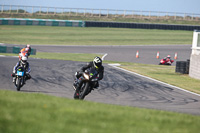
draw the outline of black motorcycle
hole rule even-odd
[[[24,67],[20,66],[19,68],[18,66],[17,73],[15,75],[16,79],[15,83],[14,83],[17,89],[17,91],[20,91],[20,89],[25,83],[25,71]]]
[[[87,95],[92,91],[94,87],[98,80],[98,72],[93,68],[89,69],[85,70],[87,71],[81,73],[81,76],[78,80],[77,78],[77,83],[78,85],[76,86],[80,86],[79,88],[81,89],[77,90],[77,87],[73,89],[75,89],[74,99],[82,99],[82,101],[85,97]],[[79,95],[76,94],[78,93]]]

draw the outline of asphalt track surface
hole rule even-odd
[[[117,105],[130,106],[163,110],[191,114],[196,115],[200,115],[200,96],[180,90],[176,88],[170,86],[164,85],[155,81],[141,77],[137,75],[114,68],[104,63],[105,68],[105,72],[104,79],[100,83],[100,87],[91,92],[88,96],[86,96],[85,100]],[[79,70],[81,66],[86,64],[82,62],[66,61],[55,60],[37,59],[29,58],[29,62],[32,70],[31,73],[32,79],[30,80],[22,87],[21,92],[36,93],[42,93],[55,96],[68,98],[73,99],[74,91],[72,87],[74,73]],[[6,89],[16,91],[13,83],[12,85],[12,79],[11,75],[13,66],[17,63],[18,58],[12,57],[0,57],[0,79],[1,89]],[[54,51],[61,52],[67,52],[67,50],[63,48],[58,47],[54,47]],[[76,53],[84,49],[78,47],[71,47],[77,49]],[[52,52],[51,49],[46,46],[45,48],[48,52]],[[38,51],[43,51],[42,46],[38,46]],[[187,59],[187,54],[181,58]],[[108,55],[112,52],[105,51]],[[98,53],[93,51],[88,53]],[[116,58],[111,56],[108,58]]]
[[[34,46],[38,51],[39,52],[51,52],[70,53],[91,53],[108,54],[105,58],[105,60],[117,61],[126,62],[131,62],[149,64],[159,64],[160,59],[165,57],[169,54],[173,59],[175,55],[176,52],[179,58],[175,61],[185,61],[190,58],[191,52],[191,45],[157,45],[145,46],[147,45],[141,46],[46,46],[42,45],[44,46]],[[136,54],[137,50],[139,53],[139,58],[136,58]],[[158,51],[159,53],[159,59],[156,58],[157,54]],[[175,63],[172,64],[175,65]]]

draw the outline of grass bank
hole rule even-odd
[[[200,128],[199,126],[200,120],[200,116],[196,116],[184,114],[162,111],[153,110],[149,109],[142,109],[130,107],[122,106],[110,105],[85,101],[73,100],[51,96],[35,93],[26,93],[11,91],[4,90],[0,90],[0,115],[1,113],[0,122],[0,132],[5,133],[25,133],[61,133],[65,132],[74,133],[80,132],[81,133],[130,133],[134,132],[151,133],[175,133],[179,132],[184,133],[192,133],[199,132]]]
[[[33,44],[54,45],[156,45],[169,44],[167,45],[174,44],[191,44],[192,40],[193,32],[191,31],[186,31],[164,30],[159,30],[137,29],[115,28],[91,28],[69,27],[64,27],[42,26],[22,26],[0,25],[0,43],[17,44],[28,44],[35,45]]]

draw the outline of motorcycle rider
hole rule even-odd
[[[73,86],[76,91],[75,95],[78,96],[79,96],[79,90],[81,86],[78,86],[82,83],[78,83],[78,81],[81,76],[83,72],[89,68],[95,68],[97,70],[98,74],[98,80],[95,84],[94,87],[95,88],[97,89],[99,86],[99,85],[98,81],[104,79],[103,78],[104,72],[104,67],[102,66],[102,62],[101,58],[97,56],[97,57],[94,58],[94,60],[88,63],[84,66],[82,67],[80,71],[75,73],[75,78],[76,78],[74,83]]]
[[[164,66],[165,65],[171,65],[174,61],[175,60],[171,60],[171,56],[169,55],[163,59],[165,62]]]
[[[26,57],[30,56],[31,50],[31,48],[29,44],[27,44],[25,48],[21,49],[19,53],[19,60],[21,60],[22,56],[28,56]]]
[[[18,67],[23,66],[25,69],[25,81],[29,79],[31,79],[30,72],[31,70],[28,62],[27,61],[28,58],[26,56],[22,56],[21,60],[17,62],[18,63],[14,66],[12,75],[11,75],[13,78],[13,82],[14,84],[16,80],[16,76],[15,75],[18,68]]]

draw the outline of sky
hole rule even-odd
[[[34,6],[38,6],[53,7],[57,7],[76,8],[83,8],[102,9],[113,9],[124,10],[153,11],[173,12],[187,13],[191,13],[200,14],[200,0],[0,0],[0,5],[15,5]]]

